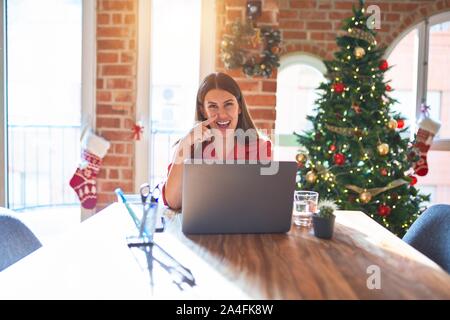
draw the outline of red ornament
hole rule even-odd
[[[383,176],[387,176],[388,174],[388,170],[385,168],[381,168],[380,170],[380,174]]]
[[[389,93],[392,89],[393,88],[389,85],[385,85],[387,86],[385,87],[388,92],[389,90]]]
[[[329,150],[334,152],[337,148],[336,147],[333,143],[331,146],[330,144]]]
[[[345,158],[344,154],[340,153],[338,153],[334,155],[333,158],[336,165],[343,165],[345,162]]]
[[[387,70],[389,66],[387,61],[385,60],[381,60],[379,65],[379,69],[382,71],[386,71]]]
[[[391,209],[388,205],[384,204],[383,204],[379,206],[377,210],[379,215],[383,217],[387,216],[391,213]]]
[[[412,180],[411,179],[410,185],[412,186],[416,184],[418,180],[417,181],[417,177],[413,176],[409,176]]]
[[[297,162],[297,167],[299,168],[303,168],[304,167],[304,163],[302,162]]]
[[[352,203],[356,202],[356,195],[352,194],[351,193],[348,197],[348,202]]]
[[[354,113],[360,114],[362,112],[361,109],[361,108],[358,104],[354,103],[353,105],[352,103],[352,109],[356,112]]]
[[[142,126],[141,122],[137,122],[139,123],[134,124],[132,129],[133,135],[133,139],[138,140],[140,140],[141,136],[141,135],[143,132],[144,127]]]
[[[334,83],[333,86],[334,91],[337,93],[342,93],[345,89],[345,85],[342,83]]]
[[[405,123],[403,119],[398,119],[397,122],[397,127],[398,129],[402,129],[404,127]]]

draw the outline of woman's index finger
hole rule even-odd
[[[211,123],[216,119],[217,115],[215,115],[210,118],[202,122],[202,125],[205,126],[209,125]]]

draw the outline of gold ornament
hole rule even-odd
[[[306,178],[307,182],[311,183],[315,183],[315,182],[317,179],[317,175],[314,171],[310,171],[306,174]]]
[[[389,145],[386,143],[382,143],[377,146],[377,150],[379,154],[379,155],[384,156],[388,154],[389,152]]]
[[[371,193],[366,191],[362,192],[359,196],[360,201],[365,204],[369,203],[371,201],[372,197]]]
[[[398,129],[397,128],[398,125],[396,120],[395,119],[391,119],[388,123],[388,128],[392,130]]]
[[[221,44],[222,44],[222,47],[227,47],[228,46],[228,42],[225,40],[223,40]]]
[[[354,54],[357,59],[359,59],[363,58],[366,53],[364,49],[361,47],[356,47],[354,50]]]
[[[301,154],[297,154],[296,156],[296,159],[297,163],[302,163],[306,161],[306,157],[307,158],[305,154],[299,153]]]

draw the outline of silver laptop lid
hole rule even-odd
[[[261,174],[261,169],[270,166],[258,164],[199,164],[185,163],[183,173],[182,226],[182,232],[192,234],[207,233],[281,233],[289,231],[291,223],[296,172],[297,166],[295,162],[275,162],[271,164],[279,166],[276,174]]]

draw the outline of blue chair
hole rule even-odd
[[[9,215],[0,213],[0,272],[21,259],[43,246],[37,238],[26,225],[16,218]]]
[[[445,205],[441,204],[432,206],[423,212],[420,216],[411,226],[402,239],[438,264],[450,274],[450,205]]]

